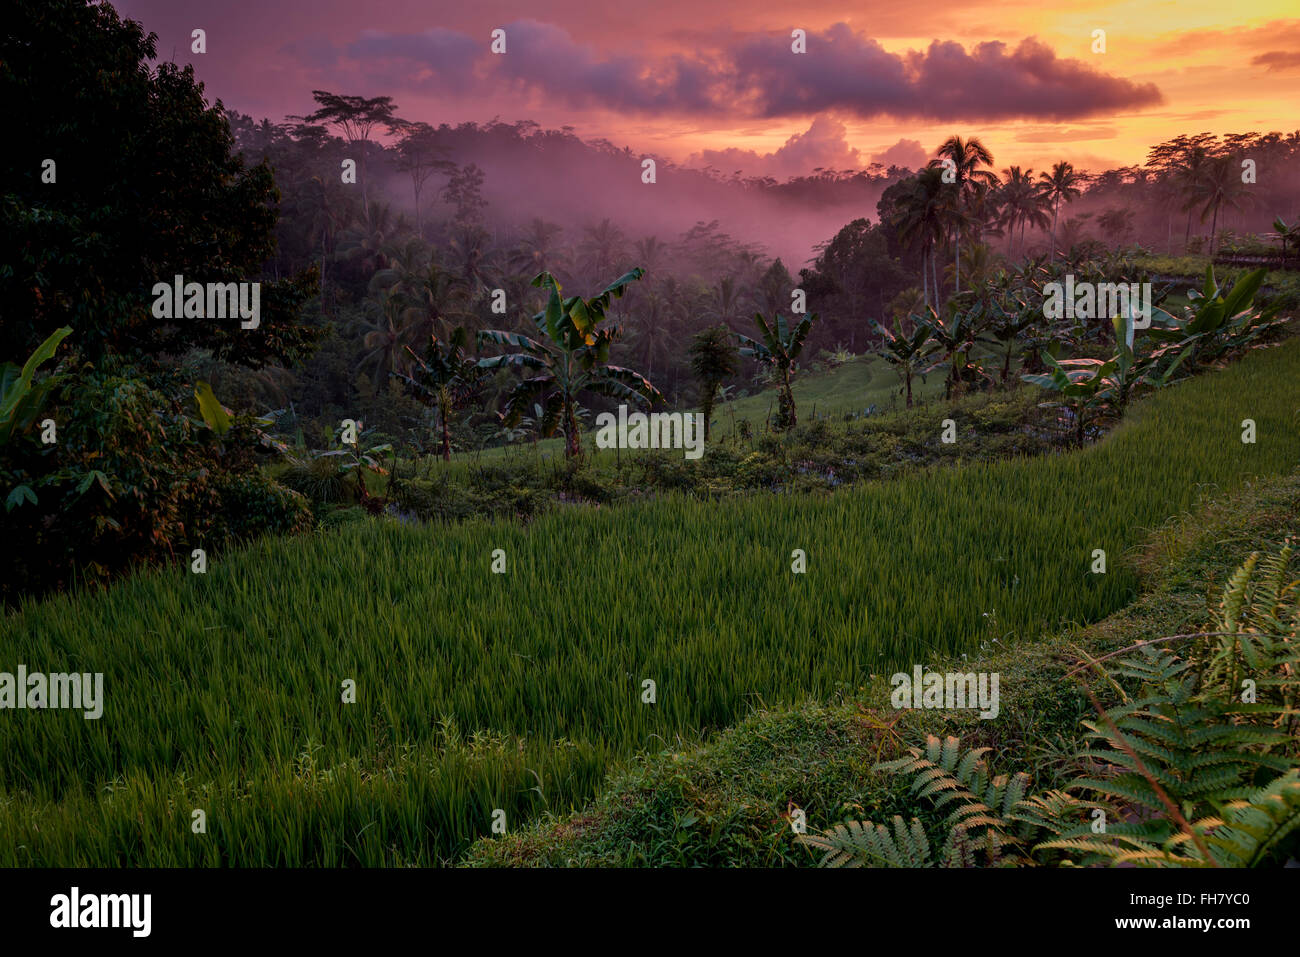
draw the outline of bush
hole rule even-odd
[[[311,524],[306,502],[258,473],[257,445],[249,428],[234,427],[223,437],[187,414],[183,403],[156,388],[140,373],[129,368],[88,370],[63,377],[45,413],[57,423],[57,441],[47,447],[30,434],[15,436],[1,451],[0,473],[8,486],[26,485],[34,496],[9,507],[4,516],[3,600],[10,605],[21,595],[63,587],[77,580],[104,581],[141,563],[186,559],[194,547],[211,550],[265,531],[298,531]]]

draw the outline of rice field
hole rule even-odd
[[[268,541],[213,560],[205,576],[180,568],[136,576],[102,593],[57,598],[26,607],[0,624],[0,671],[104,672],[104,715],[97,721],[69,711],[0,711],[0,863],[7,865],[425,865],[449,862],[502,811],[507,828],[545,810],[562,811],[590,797],[614,763],[728,726],[757,702],[773,705],[857,687],[875,675],[950,653],[978,653],[981,643],[1024,641],[1068,621],[1094,621],[1128,602],[1137,584],[1124,556],[1171,516],[1185,512],[1207,493],[1300,465],[1300,339],[1146,399],[1105,441],[1077,453],[937,470],[820,497],[764,496],[712,504],[677,497],[615,508],[575,507],[544,515],[529,526],[480,522],[450,528],[370,522],[298,539]],[[1108,573],[1091,574],[1094,549],[1106,550]],[[1257,443],[1240,441],[1245,417],[1256,421]],[[794,549],[806,552],[807,573],[791,574]],[[505,550],[506,573],[491,572],[496,549]],[[346,680],[355,681],[355,704],[341,701]],[[206,814],[206,833],[194,833],[194,810]],[[1003,687],[1003,707],[1014,707],[1015,688]]]

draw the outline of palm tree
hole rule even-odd
[[[1002,197],[1002,216],[1010,231],[1008,250],[1010,251],[1016,225],[1020,227],[1019,255],[1023,257],[1025,228],[1028,224],[1044,230],[1050,223],[1044,211],[1044,195],[1034,182],[1032,169],[1012,166],[1002,171],[1006,180],[1000,190]]]
[[[533,318],[538,334],[537,338],[499,330],[481,331],[478,341],[521,350],[478,361],[482,369],[512,368],[539,373],[515,384],[507,399],[503,425],[514,427],[535,402],[542,404],[541,435],[550,436],[559,428],[564,430],[566,459],[581,455],[576,409],[578,393],[587,391],[647,406],[663,397],[645,377],[629,369],[608,364],[609,348],[619,335],[617,327],[601,327],[612,299],[621,298],[629,284],[642,278],[644,271],[637,268],[617,279],[594,298],[562,297],[560,284],[549,272],[538,275],[532,285],[550,291],[546,307]]]
[[[1213,259],[1217,236],[1217,222],[1220,208],[1225,205],[1233,209],[1238,208],[1245,201],[1247,193],[1235,157],[1226,154],[1213,157],[1207,162],[1201,175],[1189,189],[1189,197],[1185,208],[1190,209],[1201,205],[1200,222],[1204,223],[1207,216],[1212,214],[1209,255]]]
[[[710,298],[705,313],[707,317],[719,323],[728,323],[738,319],[742,308],[741,301],[741,295],[737,287],[734,277],[729,276],[721,279],[717,286],[709,290]]]
[[[736,333],[740,346],[739,354],[771,367],[780,377],[777,429],[790,430],[797,424],[797,413],[792,390],[792,380],[803,345],[812,326],[818,319],[817,314],[804,317],[792,330],[784,318],[778,314],[770,325],[760,313],[755,313],[755,322],[762,335],[762,342]]]
[[[579,246],[578,252],[583,264],[589,271],[591,275],[603,275],[616,268],[625,255],[625,237],[621,229],[608,218],[604,218],[598,225],[585,227],[585,235]]]
[[[1200,183],[1205,174],[1210,158],[1210,154],[1206,146],[1198,144],[1185,151],[1178,159],[1171,164],[1172,180],[1177,190],[1187,201],[1182,208],[1188,215],[1185,236],[1184,251],[1190,244],[1190,233],[1192,222],[1192,209],[1196,204],[1193,198],[1198,191]]]
[[[910,186],[897,202],[895,226],[900,242],[920,247],[922,261],[923,295],[927,304],[933,299],[938,302],[937,275],[933,266],[933,252],[935,245],[943,235],[950,217],[942,180],[942,169],[932,167],[921,171],[911,181]],[[931,281],[932,273],[936,277]]]
[[[1051,248],[1050,259],[1054,261],[1056,253],[1056,230],[1061,202],[1069,202],[1081,195],[1082,178],[1068,161],[1061,161],[1053,165],[1051,174],[1044,172],[1039,175],[1039,187],[1044,200],[1053,210],[1051,233]]]
[[[490,236],[487,230],[473,222],[462,222],[454,227],[453,234],[446,244],[447,267],[461,285],[469,302],[476,302],[489,290],[496,287],[496,256],[490,246]]]
[[[341,260],[358,262],[372,270],[384,269],[387,264],[387,252],[391,250],[394,238],[407,230],[404,218],[399,215],[395,218],[389,205],[378,202],[372,206],[367,207],[358,221],[344,231],[338,242],[336,257]]]
[[[362,301],[363,317],[357,321],[357,328],[362,338],[363,347],[368,350],[357,365],[361,371],[373,366],[375,373],[373,380],[376,396],[381,392],[390,374],[403,363],[402,349],[410,334],[409,302],[401,295],[385,290]]]
[[[979,167],[993,165],[993,156],[977,137],[963,140],[960,136],[952,135],[938,149],[938,158],[930,163],[934,167],[944,169],[944,160],[951,160],[956,195],[952,204],[957,214],[950,221],[955,243],[954,257],[956,286],[955,291],[960,293],[961,234],[965,225],[965,214],[971,207],[982,187],[991,187],[997,184],[997,176],[991,171]]]
[[[533,217],[523,230],[510,264],[510,269],[529,275],[555,271],[555,257],[560,253],[559,238],[564,229],[561,225],[547,221],[540,217]]]

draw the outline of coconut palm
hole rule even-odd
[[[1044,196],[1034,181],[1032,169],[1012,166],[1002,171],[1005,181],[999,191],[1002,197],[1001,213],[1003,222],[1009,229],[1008,252],[1010,256],[1016,225],[1020,227],[1019,256],[1024,256],[1024,238],[1026,226],[1043,229],[1047,228],[1049,221],[1044,211]]]
[[[981,190],[996,185],[998,177],[990,170],[980,167],[993,165],[993,156],[977,137],[964,140],[960,136],[952,135],[938,148],[938,158],[930,163],[932,167],[941,169],[952,168],[956,196],[951,204],[958,214],[951,217],[949,224],[954,239],[955,291],[960,292],[961,235],[967,223],[966,218]],[[952,167],[945,167],[944,160],[950,161]]]
[[[358,365],[360,371],[374,369],[373,383],[376,396],[382,391],[390,374],[404,364],[403,349],[411,334],[409,302],[401,295],[388,290],[383,290],[362,301],[362,315],[355,325],[367,352],[363,355]]]
[[[625,237],[621,229],[608,218],[604,218],[598,225],[585,227],[584,236],[579,245],[578,252],[583,267],[592,275],[604,275],[616,268],[625,256]]]
[[[1061,161],[1053,165],[1051,173],[1040,173],[1040,190],[1047,204],[1052,208],[1051,247],[1050,259],[1054,261],[1056,253],[1056,227],[1062,202],[1068,203],[1081,195],[1082,178],[1068,161]]]
[[[533,217],[523,229],[516,247],[510,259],[509,265],[511,270],[528,276],[550,271],[555,272],[556,260],[561,251],[559,238],[564,229],[561,225],[547,221],[540,217]]]
[[[1200,206],[1200,222],[1204,223],[1207,216],[1212,216],[1209,250],[1210,258],[1214,255],[1217,236],[1217,223],[1220,209],[1226,205],[1230,209],[1239,208],[1247,198],[1246,187],[1242,180],[1235,157],[1226,154],[1210,158],[1205,165],[1200,176],[1189,186],[1187,203],[1184,208],[1190,210]]]
[[[895,226],[899,239],[905,244],[919,247],[922,260],[923,295],[927,304],[938,299],[937,271],[934,267],[934,248],[944,234],[952,215],[942,180],[943,170],[939,168],[928,168],[919,172],[909,183],[909,188],[900,196],[895,208]]]

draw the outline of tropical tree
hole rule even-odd
[[[557,428],[564,430],[566,459],[581,456],[576,408],[578,396],[583,390],[648,407],[663,397],[645,377],[632,370],[608,364],[609,348],[619,335],[617,327],[601,326],[612,300],[621,298],[630,283],[641,279],[645,272],[638,267],[618,278],[594,298],[562,297],[560,284],[551,273],[542,273],[533,280],[533,286],[550,291],[546,307],[533,317],[538,338],[497,330],[480,331],[479,341],[519,350],[478,361],[483,369],[511,368],[535,374],[516,383],[507,399],[503,425],[515,426],[535,402],[543,409],[538,431],[545,436],[554,435]]]
[[[949,223],[954,239],[955,292],[960,292],[961,237],[967,218],[964,214],[970,209],[981,188],[988,188],[997,184],[996,174],[981,166],[992,166],[993,156],[977,137],[964,140],[960,136],[952,135],[938,148],[938,158],[931,163],[932,167],[948,171],[955,187],[955,196],[951,204],[956,214],[952,216]]]
[[[1289,225],[1279,217],[1273,220],[1273,227],[1282,247],[1282,257],[1281,268],[1285,270],[1287,262],[1287,250],[1289,242],[1300,236],[1300,223]]]
[[[510,261],[510,267],[528,275],[536,275],[543,272],[556,272],[556,258],[561,250],[559,238],[564,229],[561,225],[547,221],[540,217],[533,217],[523,229],[514,253]]]
[[[705,441],[709,438],[712,413],[718,389],[725,380],[736,374],[738,367],[738,354],[727,325],[721,323],[705,329],[695,335],[690,350],[691,367],[698,387],[700,406],[703,413]]]
[[[396,145],[399,158],[397,168],[410,174],[414,193],[416,233],[422,236],[422,206],[421,197],[425,183],[436,172],[452,172],[456,167],[447,157],[446,149],[439,141],[439,132],[428,123],[399,121],[392,127],[392,131],[401,133],[401,138]]]
[[[1220,210],[1225,205],[1229,208],[1237,208],[1245,200],[1247,193],[1235,157],[1226,154],[1210,158],[1201,174],[1189,188],[1186,209],[1200,208],[1200,222],[1204,223],[1207,216],[1212,216],[1209,250],[1210,258],[1214,255],[1217,237],[1217,223]]]
[[[909,336],[895,330],[888,330],[877,321],[873,320],[872,326],[881,339],[882,347],[874,352],[895,367],[903,384],[902,389],[906,397],[906,407],[911,408],[913,404],[912,382],[934,345],[932,341],[933,329],[928,322],[916,320]]]
[[[947,319],[932,311],[918,320],[930,327],[933,340],[940,346],[941,357],[927,372],[947,364],[948,372],[945,384],[945,398],[951,398],[960,391],[961,383],[981,379],[984,375],[983,369],[971,360],[971,353],[976,343],[988,343],[988,339],[982,335],[986,320],[984,304],[978,303],[966,307],[954,300],[949,305]]]
[[[352,146],[360,146],[358,153],[361,176],[363,211],[369,213],[368,201],[367,178],[365,174],[367,149],[370,144],[370,134],[376,127],[385,126],[392,128],[399,122],[395,115],[396,106],[390,96],[368,98],[352,95],[341,95],[321,90],[313,90],[312,97],[319,105],[317,110],[301,119],[309,123],[324,123],[336,126]]]
[[[408,386],[412,392],[436,412],[442,459],[449,462],[451,453],[450,418],[453,412],[463,407],[477,395],[486,376],[486,371],[475,358],[465,352],[469,337],[464,326],[457,326],[445,341],[432,335],[423,356],[417,356],[410,348],[406,348],[412,362],[410,374],[391,373]]]
[[[1082,194],[1082,178],[1068,161],[1061,161],[1054,164],[1050,173],[1040,173],[1040,192],[1053,211],[1051,229],[1051,260],[1055,260],[1056,250],[1056,230],[1059,213],[1062,202],[1068,203]]]
[[[736,333],[740,346],[739,354],[769,367],[777,374],[779,381],[778,414],[776,426],[779,430],[790,430],[797,424],[797,412],[792,390],[792,383],[798,359],[808,334],[818,318],[817,314],[806,316],[792,328],[779,313],[770,324],[760,313],[755,313],[755,322],[762,335],[761,341]]]
[[[944,234],[951,217],[942,179],[943,169],[929,168],[919,172],[896,202],[894,225],[900,241],[906,244],[919,247],[922,261],[923,295],[927,304],[938,303],[937,272],[934,267],[934,248]]]

